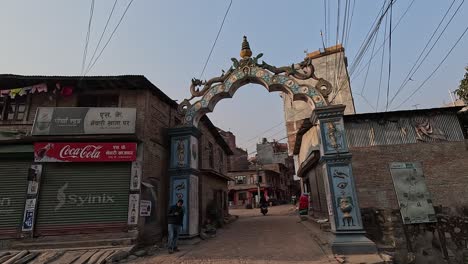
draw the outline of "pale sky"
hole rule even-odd
[[[133,74],[144,75],[171,98],[180,101],[190,96],[189,87],[191,78],[199,77],[229,2],[220,0],[180,1],[135,0],[105,51],[88,75],[110,75]],[[3,0],[0,9],[0,73],[35,75],[80,75],[91,0],[39,0]],[[263,59],[273,65],[282,66],[301,61],[304,57],[304,51],[312,52],[322,47],[320,30],[325,30],[323,1],[234,0],[211,59],[202,78],[207,79],[220,75],[222,69],[227,70],[231,64],[230,57],[239,57],[242,35],[247,35],[254,55],[264,53]],[[219,102],[214,112],[208,115],[216,126],[233,131],[237,136],[239,145],[251,151],[255,150],[255,144],[261,137],[278,138],[286,137],[281,99],[278,93],[269,94],[262,86],[250,85],[239,89],[234,98]],[[394,94],[452,1],[448,0],[415,0],[413,5],[392,36],[392,69],[390,95]],[[448,90],[454,90],[463,76],[464,68],[468,63],[467,38],[466,34],[439,70],[414,97],[399,109],[438,107],[450,101]],[[465,2],[413,79],[396,100],[394,106],[398,105],[423,81],[442,59],[467,26],[468,7]],[[357,0],[348,42],[344,45],[350,66],[384,0]],[[96,0],[88,53],[92,54],[105,24],[114,0]],[[380,72],[380,52],[371,64],[364,95],[375,108]],[[337,1],[328,1],[331,5],[329,32],[329,46],[335,45],[337,6]],[[130,0],[119,0],[104,40],[109,36]],[[393,26],[411,1],[398,0],[393,9]],[[354,93],[361,93],[365,72],[352,80],[351,85]],[[355,95],[356,108],[358,112],[375,111],[360,97]],[[388,69],[384,67],[380,106],[384,105]],[[448,15],[447,21],[461,2],[457,0]],[[376,48],[382,43],[383,25]],[[341,14],[343,15],[346,0],[342,0]],[[367,54],[361,66],[369,60]]]

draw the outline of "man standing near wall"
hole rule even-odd
[[[168,251],[171,255],[174,251],[177,252],[180,250],[177,247],[177,243],[179,235],[180,232],[183,224],[184,211],[183,204],[183,200],[181,199],[176,203],[177,204],[170,207],[168,215]]]

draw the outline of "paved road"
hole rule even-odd
[[[270,214],[264,217],[256,210],[232,210],[231,214],[240,215],[240,219],[218,232],[218,236],[194,246],[181,247],[182,251],[173,255],[163,254],[149,258],[139,259],[136,263],[191,263],[218,263],[222,264],[241,263],[289,264],[296,263],[302,264],[337,263],[328,260],[325,254],[306,228],[298,221],[298,217],[291,214],[292,206],[270,207]]]

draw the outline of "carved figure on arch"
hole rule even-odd
[[[353,202],[351,197],[343,195],[343,196],[338,198],[338,201],[339,207],[343,214],[342,221],[342,225],[345,226],[355,226],[353,217],[351,213],[353,209]]]
[[[181,167],[185,166],[185,144],[184,140],[178,140],[177,143],[177,163],[179,167]]]

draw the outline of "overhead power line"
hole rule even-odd
[[[83,74],[86,60],[87,55],[87,51],[90,37],[91,28],[94,9],[95,0],[92,0],[91,2],[89,19],[88,22],[87,34],[86,35],[85,44],[83,53],[81,70],[81,74]]]
[[[258,152],[257,151],[256,149],[255,151],[253,151],[249,153],[247,154],[250,155],[251,155]],[[284,137],[277,140],[278,142],[287,138],[289,137],[287,136]]]
[[[368,43],[372,40],[373,36],[380,26],[381,21],[385,13],[384,12],[385,8],[386,0],[385,0],[382,6],[375,19],[365,37],[358,50],[358,51],[352,60],[353,61],[350,67],[350,76],[354,71],[356,67],[357,67],[367,48]]]
[[[378,111],[380,98],[381,88],[383,71],[384,65],[385,49],[383,49],[382,52],[381,63],[380,68],[380,72],[379,83],[377,99],[376,106],[376,111]],[[385,21],[384,36],[386,36],[387,30],[387,28],[388,16]]]
[[[397,109],[400,107],[405,103],[424,86],[429,79],[434,76],[434,75],[440,67],[445,61],[451,53],[461,40],[464,36],[468,30],[468,27],[466,27],[466,28],[448,52],[437,66],[417,88],[418,89],[416,89],[400,104],[395,108],[393,109]]]
[[[324,23],[325,35],[325,39],[326,45],[328,45],[328,41],[327,38],[328,34],[327,17],[327,0],[323,0],[324,6]]]
[[[228,7],[226,11],[219,29],[208,56],[206,60],[202,71],[199,78],[200,79],[202,78],[206,68],[211,56],[214,49],[216,45],[218,39],[221,32],[227,16],[233,2],[234,1],[230,0],[229,6]]]
[[[385,36],[384,42],[379,46],[375,52],[372,52],[369,60],[355,75],[350,73],[350,76],[352,76],[352,80],[353,80],[359,76],[369,65],[372,61],[375,56],[379,53],[380,49],[382,49],[388,39],[388,36]],[[394,32],[399,25],[402,20],[406,15],[412,6],[415,1],[416,0],[412,0],[404,12],[400,17],[395,25],[392,30],[392,34]]]
[[[100,45],[104,36],[111,18],[114,12],[118,0],[115,0],[109,15],[104,28],[97,44],[95,48],[92,56],[86,68],[86,70],[87,72],[90,67],[91,63],[95,57],[95,56]]]
[[[380,12],[379,13],[380,17],[378,16],[375,22],[374,21],[375,27],[371,27],[371,31],[367,35],[367,36],[358,53],[356,56],[358,62],[353,65],[359,65],[359,64],[362,59],[364,55],[367,51],[373,39],[375,38],[380,26],[383,19],[386,15],[392,5],[396,3],[397,0],[394,0],[389,3],[385,9],[385,5],[387,1],[385,1]],[[340,91],[342,90],[343,86],[340,86],[330,101],[331,104],[337,97]],[[353,70],[353,66],[351,66],[350,75]]]
[[[371,63],[368,63],[368,65],[366,73],[363,84],[363,86],[360,93],[361,93],[363,96],[364,92],[367,82],[367,80],[370,68]],[[374,36],[374,41],[372,49],[371,54],[373,54],[378,37],[380,31],[381,30],[377,31],[375,38]],[[370,62],[372,59],[371,57]]]
[[[438,42],[445,31],[450,24],[453,19],[457,14],[465,0],[462,1],[450,19],[442,30],[439,34],[437,38],[427,52],[423,59],[419,61],[419,60],[432,40],[435,35],[451,9],[455,1],[454,0],[449,7],[441,20],[429,39],[424,48],[420,54],[405,78],[397,91],[390,101],[390,105],[404,88],[412,78],[417,71],[418,71],[422,64],[427,58],[432,51],[435,46]]]
[[[90,71],[99,59],[110,42],[115,33],[123,20],[126,14],[134,0],[130,0],[118,22],[108,39],[104,46],[101,50],[98,55],[92,63],[85,73],[85,75]]]
[[[351,15],[349,21],[346,35],[345,40],[343,44],[345,47],[347,43],[348,43],[350,31],[351,31],[352,22],[354,13],[355,5],[356,5],[356,1],[354,0],[353,1]]]
[[[241,145],[246,144],[254,140],[259,138],[260,136],[264,135],[275,128],[281,125],[285,124],[285,121],[282,121],[280,122],[258,134],[246,141],[244,141],[238,145]],[[305,108],[298,112],[297,112],[290,117],[291,118],[295,117],[300,114],[307,110],[310,110],[307,108]]]
[[[386,106],[385,111],[387,111],[389,102],[388,103],[389,97],[390,86],[391,74],[391,61],[392,53],[391,55],[392,47],[392,35],[391,31],[392,27],[392,11],[393,9],[391,4],[390,10],[390,14],[389,33],[389,52],[388,71],[387,87],[386,100]],[[393,2],[393,0],[390,1]]]

